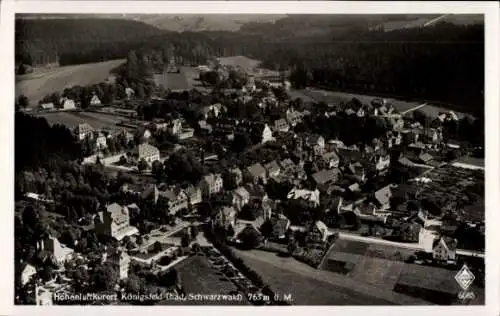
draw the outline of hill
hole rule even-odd
[[[16,97],[22,94],[28,97],[31,106],[36,106],[39,100],[52,93],[56,92],[60,93],[66,88],[78,85],[83,86],[100,83],[104,81],[109,77],[111,70],[124,63],[125,60],[114,60],[98,63],[94,63],[81,65],[60,67],[18,77],[15,87],[16,91]]]
[[[22,16],[15,21],[15,39],[16,61],[31,65],[54,63],[65,65],[124,58],[131,48],[140,44],[147,38],[164,35],[164,31],[141,22],[119,19],[92,18],[87,16],[77,19],[69,19],[62,17]]]

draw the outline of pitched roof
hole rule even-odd
[[[78,126],[76,128],[77,133],[86,133],[94,131],[94,128],[87,123],[81,123],[83,124],[78,124]]]
[[[450,252],[451,251],[455,251],[457,247],[457,240],[449,237],[442,237],[440,238],[435,240],[433,244],[433,248],[437,246],[442,240]]]
[[[215,184],[216,180],[221,177],[220,174],[215,174],[211,173],[209,174],[204,176],[203,179],[210,185],[211,185]]]
[[[323,170],[317,172],[312,175],[312,176],[314,180],[317,184],[325,184],[329,182],[334,181],[337,179],[338,171],[336,172],[332,170],[323,169]]]
[[[250,194],[246,188],[244,187],[239,187],[234,190],[234,193],[242,197],[249,196]]]
[[[139,157],[149,156],[159,154],[159,149],[152,145],[145,143],[138,145],[138,151]]]
[[[428,153],[423,153],[419,155],[419,159],[425,162],[429,162],[429,161],[433,160],[434,157]]]
[[[391,186],[387,186],[375,192],[375,198],[377,202],[381,205],[385,205],[389,203],[392,196]]]
[[[268,163],[264,166],[266,170],[270,173],[279,171],[280,167],[277,162],[278,161],[274,160]]]
[[[265,173],[266,171],[263,166],[259,163],[257,163],[248,167],[247,168],[248,172],[254,177],[258,177]]]

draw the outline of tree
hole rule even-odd
[[[119,278],[118,271],[111,265],[106,264],[101,266],[98,266],[91,277],[93,289],[97,291],[112,290],[118,282]]]
[[[153,251],[157,253],[161,252],[163,250],[163,246],[161,242],[157,241],[153,244]]]
[[[141,171],[141,173],[146,170],[147,170],[148,166],[148,165],[144,158],[140,160],[138,164],[138,169],[140,173]]]
[[[29,101],[27,97],[23,94],[21,94],[18,98],[18,103],[21,108],[25,108],[28,107],[29,103]]]
[[[184,247],[188,247],[190,243],[190,235],[187,233],[186,233],[182,235],[181,240],[181,246]]]
[[[191,225],[191,237],[193,240],[196,239],[199,233],[198,227],[193,225],[192,227]]]
[[[241,242],[241,244],[242,248],[247,249],[252,249],[256,247],[260,244],[262,240],[262,236],[254,229],[250,227],[246,227],[238,236],[238,238]]]
[[[141,280],[137,275],[133,274],[132,274],[128,276],[125,287],[127,292],[130,293],[136,294],[140,292],[143,285]]]

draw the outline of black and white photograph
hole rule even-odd
[[[284,6],[282,14],[130,13],[16,13],[14,19],[14,63],[15,101],[9,108],[14,118],[13,178],[13,218],[13,304],[21,306],[49,305],[166,306],[178,305],[243,306],[385,306],[486,305],[486,270],[486,259],[495,246],[490,242],[486,254],[486,207],[498,206],[486,193],[486,135],[497,143],[500,135],[487,134],[486,91],[485,87],[486,57],[485,14],[447,13],[446,7],[434,13],[310,14],[287,13]]]

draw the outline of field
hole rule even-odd
[[[280,293],[289,293],[293,296],[295,305],[410,305],[418,305],[427,304],[423,300],[412,298],[395,292],[385,286],[376,286],[365,282],[322,270],[318,270],[289,257],[281,257],[269,252],[256,250],[250,251],[236,251],[239,257],[252,269],[261,275],[265,283],[269,285],[273,291]]]
[[[87,123],[96,129],[110,130],[111,129],[122,129],[122,127],[118,127],[116,124],[127,119],[122,117],[92,112],[55,112],[51,113],[42,113],[35,115],[38,117],[45,118],[51,126],[56,124],[64,125],[69,129],[73,129],[79,124],[83,123]]]
[[[453,304],[459,289],[454,277],[457,271],[450,270],[443,268],[410,264],[403,262],[414,252],[410,250],[380,245],[373,245],[355,241],[338,239],[322,268],[337,275],[341,275],[356,281],[371,284],[425,300],[435,304]],[[478,301],[482,299],[482,289],[474,288]]]
[[[240,67],[249,73],[252,73],[254,68],[256,68],[260,63],[260,61],[243,56],[232,56],[228,57],[224,57],[218,58],[218,61],[223,65],[231,66],[235,67],[236,66]]]
[[[360,94],[348,93],[315,89],[311,89],[309,90],[294,90],[290,92],[291,98],[301,98],[306,102],[324,102],[328,104],[338,104],[341,102],[346,102],[355,97],[365,104],[369,104],[374,99],[379,97]],[[423,102],[404,101],[387,97],[386,100],[396,108],[400,112],[404,112],[415,108],[422,104]],[[417,108],[421,111],[432,117],[436,117],[441,112],[449,111],[446,108],[429,104],[429,105]],[[456,114],[460,117],[464,114],[458,113]]]
[[[36,106],[40,100],[49,94],[56,92],[60,93],[66,88],[78,85],[84,86],[101,82],[106,80],[109,76],[111,70],[124,63],[124,60],[113,60],[104,62],[61,67],[50,69],[35,73],[16,77],[16,97],[21,94],[27,96],[30,101],[30,106]]]
[[[201,84],[198,80],[199,74],[198,70],[194,67],[180,66],[180,73],[167,73],[155,75],[154,79],[156,84],[162,86],[166,89],[171,89],[169,90],[175,91],[190,90],[196,87],[198,89],[202,89]]]
[[[186,294],[229,294],[233,291],[237,291],[236,285],[226,278],[219,272],[212,268],[206,257],[196,256],[187,259],[180,263],[176,268],[182,281],[182,285]],[[201,305],[246,305],[249,303],[245,300],[240,302],[228,301],[190,301],[185,303],[190,305],[194,304]],[[165,305],[171,304],[176,302],[161,302]]]

